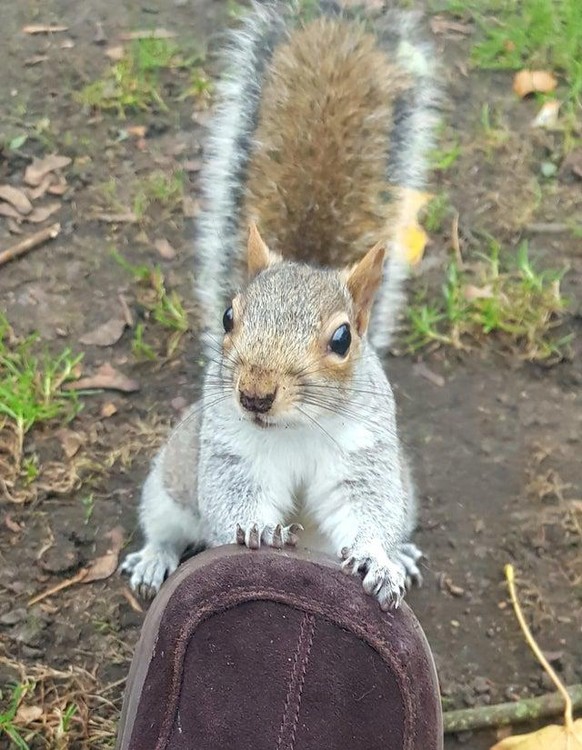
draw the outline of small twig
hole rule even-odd
[[[512,602],[516,616],[525,638],[532,651],[563,697],[564,701],[564,720],[567,731],[572,731],[574,721],[573,716],[572,700],[567,690],[551,666],[533,637],[525,619],[519,603],[517,599],[514,580],[514,570],[512,565],[509,564],[505,566],[505,574]]]
[[[61,591],[82,581],[86,576],[89,570],[83,567],[76,575],[71,578],[61,582],[55,586],[35,596],[28,601],[28,605],[29,607]]]
[[[454,252],[457,265],[459,269],[463,269],[464,265],[463,259],[460,247],[459,232],[459,213],[455,212],[452,222],[451,233],[451,244]]]
[[[444,728],[444,733],[453,733],[499,727],[519,724],[557,715],[563,711],[564,701],[562,694],[558,693],[552,693],[547,695],[494,705],[483,706],[446,712],[443,714]],[[582,708],[582,684],[569,686],[567,689],[574,708],[578,710]]]
[[[4,251],[0,252],[0,266],[1,266],[16,258],[21,256],[38,247],[48,241],[57,237],[61,230],[61,223],[56,223],[31,235],[30,235],[13,246]]]
[[[556,234],[565,233],[573,230],[576,226],[565,223],[533,223],[526,225],[525,229],[529,232],[544,234]]]

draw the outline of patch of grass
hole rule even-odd
[[[448,195],[444,192],[434,196],[422,211],[422,223],[428,232],[433,233],[440,232],[447,217],[451,212],[451,208]]]
[[[82,355],[74,356],[69,348],[54,356],[45,353],[38,355],[36,351],[39,338],[36,334],[19,340],[15,337],[6,317],[0,313],[0,427],[9,419],[14,425],[20,441],[21,449],[23,436],[36,424],[54,420],[69,421],[78,413],[80,406],[77,393],[65,391],[62,387],[66,382],[75,378],[75,370],[82,360]]]
[[[138,300],[148,313],[150,317],[164,328],[172,332],[167,343],[166,354],[169,358],[174,354],[184,334],[188,331],[190,326],[187,312],[177,291],[173,290],[169,292],[166,287],[163,273],[159,266],[150,267],[144,264],[138,265],[132,265],[115,250],[111,252],[116,262],[130,274],[138,284]],[[154,359],[156,355],[152,347],[144,341],[145,325],[141,327],[137,326],[132,346],[133,352],[150,359]]]
[[[433,149],[430,155],[430,161],[432,169],[443,172],[446,171],[452,167],[458,159],[461,154],[461,147],[457,138],[452,143],[446,144],[438,148]]]
[[[11,692],[7,707],[0,714],[0,741],[2,737],[7,738],[11,745],[18,750],[29,750],[30,747],[23,734],[24,730],[17,725],[16,720],[18,709],[23,699],[30,687],[27,683],[15,685]],[[0,699],[4,699],[4,691],[0,691]],[[28,733],[27,738],[30,739],[35,733]]]
[[[131,345],[132,352],[136,359],[149,360],[155,360],[157,356],[152,346],[144,340],[145,327],[143,323],[139,323],[136,327]]]
[[[128,113],[155,108],[167,111],[167,106],[162,95],[161,73],[167,70],[186,67],[190,62],[183,59],[177,46],[166,39],[160,39],[152,37],[135,40],[123,58],[108,69],[102,78],[84,87],[75,97],[80,103],[97,110],[114,112],[121,118],[125,118]]]
[[[184,192],[184,174],[180,171],[166,173],[162,171],[154,171],[139,183],[133,202],[133,211],[138,219],[142,219],[147,212],[153,205],[157,205],[166,210],[172,212],[178,209],[181,205]]]
[[[84,522],[86,526],[88,524],[92,516],[94,509],[94,498],[93,494],[83,496],[80,500],[82,505],[84,509]]]
[[[520,245],[514,258],[503,257],[498,243],[490,239],[487,253],[480,256],[477,263],[462,269],[455,260],[448,265],[441,295],[435,302],[427,302],[427,292],[422,293],[409,310],[409,329],[408,342],[410,349],[414,351],[431,344],[463,348],[470,339],[479,340],[490,334],[497,336],[508,348],[519,352],[522,357],[533,362],[564,357],[568,337],[557,340],[550,334],[568,305],[559,288],[563,272],[553,270],[537,271],[530,261],[526,241]]]
[[[483,37],[472,50],[472,61],[479,67],[489,69],[504,69],[517,70],[525,66],[536,68],[549,69],[560,74],[567,80],[569,100],[580,104],[582,93],[582,17],[579,0],[522,0],[511,2],[504,0],[489,0],[482,2],[475,0],[449,0],[443,7],[450,12],[462,16],[471,15],[480,29]]]

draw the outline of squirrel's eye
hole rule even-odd
[[[351,343],[351,334],[349,324],[344,324],[339,327],[336,330],[333,334],[330,340],[329,345],[330,350],[336,354],[343,357],[347,354]]]
[[[232,306],[225,311],[223,318],[223,324],[225,332],[228,333],[232,331],[234,324],[234,315]]]

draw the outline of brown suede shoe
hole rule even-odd
[[[405,603],[395,612],[383,613],[375,599],[364,595],[360,581],[342,574],[337,564],[304,551],[248,550],[235,546],[204,552],[186,562],[167,580],[148,612],[129,675],[117,743],[117,750],[437,750],[443,748],[442,719],[436,674],[430,650],[418,622]]]

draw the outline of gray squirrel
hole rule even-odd
[[[293,5],[281,3],[254,4],[241,29],[233,33],[203,173],[204,208],[198,224],[196,294],[202,314],[208,363],[201,400],[192,406],[154,460],[141,497],[140,521],[146,545],[126,558],[121,569],[131,575],[131,587],[145,596],[155,594],[188,547],[211,547],[236,542],[253,549],[266,545],[280,548],[299,543],[340,556],[344,572],[362,577],[364,590],[377,598],[383,609],[398,605],[411,582],[422,582],[418,562],[422,554],[410,540],[415,524],[415,496],[410,471],[398,437],[393,393],[376,352],[387,350],[402,299],[408,263],[396,235],[407,190],[424,187],[426,157],[437,116],[437,95],[432,48],[421,40],[413,15],[397,11],[365,12],[307,0]]]

